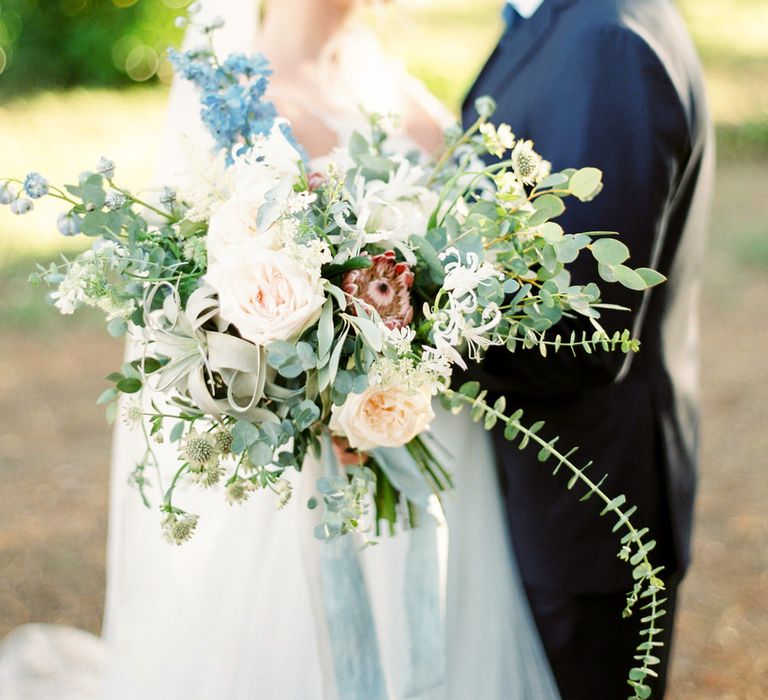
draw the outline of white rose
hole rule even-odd
[[[351,447],[360,450],[368,450],[380,447],[398,447],[406,444],[416,436],[427,429],[434,416],[431,403],[432,393],[428,386],[412,389],[402,385],[386,385],[377,384],[368,387],[362,394],[350,394],[341,406],[333,406],[330,424],[332,432],[345,436]]]
[[[226,260],[209,268],[206,281],[218,291],[220,304],[220,318],[235,326],[243,337],[259,345],[265,345],[276,340],[293,340],[318,319],[325,298],[319,274],[309,271],[294,260],[287,252],[270,250],[252,244],[239,249]]]
[[[406,242],[412,234],[425,235],[430,216],[438,202],[438,194],[424,188],[412,192],[409,199],[402,199],[372,207],[372,214],[367,226],[368,230],[375,230],[387,234],[389,240]]]
[[[216,209],[210,219],[206,244],[209,260],[213,264],[217,262],[225,262],[233,255],[237,255],[236,249],[245,244],[253,243],[264,249],[274,249],[278,247],[277,234],[273,227],[261,232],[256,223],[259,209],[263,203],[266,192],[275,184],[271,181],[265,181],[259,186],[254,186],[249,192],[238,192]]]

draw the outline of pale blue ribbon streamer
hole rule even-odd
[[[444,697],[446,673],[446,643],[443,587],[446,579],[440,575],[440,560],[438,548],[438,520],[428,511],[433,493],[422,472],[405,447],[375,449],[373,453],[377,462],[392,484],[416,506],[417,524],[409,533],[410,539],[405,571],[404,592],[408,634],[408,673],[404,698],[411,700],[430,700]]]
[[[440,576],[440,558],[438,550],[438,519],[428,510],[433,501],[431,488],[406,448],[374,450],[377,462],[395,487],[415,505],[418,519],[417,527],[410,531],[403,586],[408,636],[408,665],[405,688],[393,699],[389,695],[376,634],[374,620],[356,540],[349,534],[329,543],[318,543],[323,627],[327,636],[335,697],[339,700],[438,700],[444,696],[446,670],[445,631],[443,586],[445,578]],[[325,477],[337,477],[341,470],[327,434],[323,440],[322,467]]]
[[[386,685],[375,628],[373,615],[362,568],[356,549],[356,541],[348,535],[327,543],[315,543],[320,549],[320,579],[322,590],[323,611],[335,678],[337,700],[388,700]],[[329,436],[326,432],[323,440],[322,463],[325,476],[332,478],[339,476],[340,468]]]

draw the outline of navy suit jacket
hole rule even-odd
[[[547,420],[542,436],[560,436],[559,447],[577,446],[580,465],[594,459],[592,478],[608,473],[604,488],[610,495],[626,494],[629,504],[637,505],[636,523],[649,527],[658,544],[654,558],[671,574],[685,571],[689,558],[697,450],[697,300],[711,179],[713,143],[698,60],[680,16],[669,0],[546,0],[534,16],[506,32],[464,102],[464,123],[475,120],[474,98],[488,93],[499,104],[492,121],[509,123],[518,137],[534,139],[537,151],[553,163],[554,168],[594,166],[604,170],[604,191],[591,203],[572,202],[559,221],[569,233],[597,230],[618,231],[632,252],[631,266],[654,268],[668,277],[668,282],[643,294],[601,282],[587,254],[572,267],[575,282],[598,281],[605,301],[632,308],[631,312],[606,312],[601,321],[608,330],[631,328],[642,344],[639,354],[558,352],[543,359],[535,352],[493,349],[473,375],[494,392],[507,394],[511,408],[522,407],[529,422]],[[535,450],[519,451],[504,439],[500,428],[494,435],[510,530],[524,581],[529,585],[576,592],[606,592],[626,588],[631,582],[630,567],[616,558],[619,547],[612,520],[596,517],[601,509],[596,498],[580,504],[578,493],[566,491],[564,472],[554,478],[548,465],[538,464]],[[578,320],[563,321],[561,332],[590,327]]]

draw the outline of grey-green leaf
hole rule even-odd
[[[614,238],[603,238],[591,244],[591,250],[594,257],[598,263],[609,266],[619,265],[628,259],[630,254],[629,250],[626,245]]]
[[[569,188],[573,195],[583,202],[589,201],[595,197],[602,189],[602,173],[599,169],[591,167],[586,167],[580,169],[571,176],[569,184]]]

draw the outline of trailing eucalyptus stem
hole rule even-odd
[[[458,391],[447,389],[441,398],[445,407],[457,414],[465,405],[471,406],[471,417],[476,422],[483,420],[484,429],[490,430],[498,423],[504,424],[504,436],[509,442],[519,438],[519,448],[524,450],[531,442],[539,446],[538,461],[545,462],[551,458],[558,462],[552,472],[556,475],[564,466],[571,474],[566,486],[571,491],[578,483],[587,488],[580,500],[585,501],[594,495],[605,504],[600,516],[612,514],[616,517],[614,533],[625,531],[621,539],[621,548],[618,556],[632,567],[634,586],[628,594],[623,616],[630,617],[640,600],[645,601],[640,609],[645,613],[640,622],[645,626],[640,633],[643,640],[637,647],[636,666],[630,669],[628,683],[634,691],[633,700],[644,700],[651,696],[651,689],[645,682],[646,678],[658,676],[653,667],[661,662],[653,652],[664,644],[657,639],[662,630],[656,623],[666,612],[663,607],[667,600],[658,596],[666,588],[659,575],[664,567],[654,567],[648,556],[657,544],[653,539],[646,539],[648,528],[637,529],[630,519],[637,510],[635,506],[626,506],[626,496],[620,495],[612,498],[601,489],[607,475],[596,482],[584,473],[592,465],[592,461],[579,468],[570,458],[578,450],[577,446],[564,453],[556,448],[557,438],[547,441],[539,433],[544,424],[541,420],[528,427],[521,423],[522,409],[507,415],[505,397],[499,397],[492,406],[486,401],[487,391],[481,390],[478,382],[473,381],[463,384]]]

